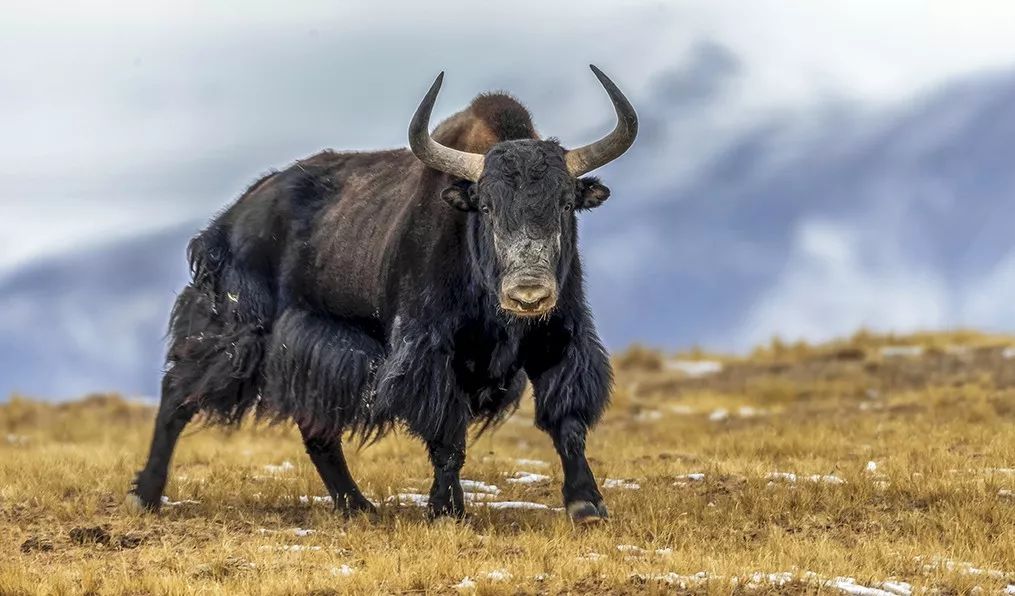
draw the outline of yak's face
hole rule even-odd
[[[548,313],[556,304],[559,285],[559,264],[564,253],[576,250],[571,238],[573,210],[596,207],[609,196],[609,190],[594,178],[576,179],[570,176],[565,164],[564,151],[556,141],[519,140],[498,143],[486,155],[483,173],[478,183],[448,187],[441,196],[457,209],[477,212],[483,231],[483,242],[489,243],[496,260],[493,284],[497,289],[500,307],[510,314],[522,317],[536,317]]]

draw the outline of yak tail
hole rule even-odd
[[[196,406],[216,422],[236,423],[259,401],[261,366],[275,308],[271,281],[264,275],[242,270],[234,260],[225,230],[214,224],[192,239],[188,247],[192,280],[178,297],[172,311],[168,333],[169,347],[167,355],[166,384],[183,404]]]

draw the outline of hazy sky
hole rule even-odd
[[[610,107],[585,65],[592,60],[612,75],[636,102],[655,93],[702,43],[717,44],[739,59],[736,84],[706,98],[715,104],[705,124],[685,127],[671,146],[706,153],[725,132],[770,114],[835,99],[876,105],[902,101],[954,75],[1015,62],[1015,3],[1005,1],[851,0],[703,0],[695,2],[293,2],[282,6],[275,2],[21,2],[6,6],[0,24],[0,227],[0,273],[40,255],[189,220],[200,220],[236,196],[258,174],[324,147],[365,148],[403,145],[408,118],[423,91],[441,68],[449,72],[437,115],[452,113],[479,91],[498,87],[513,91],[529,105],[542,132],[561,137],[567,145],[586,142],[609,126]],[[694,167],[694,154],[672,167]],[[656,164],[645,158],[643,171],[648,178]]]

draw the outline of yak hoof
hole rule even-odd
[[[140,496],[133,492],[128,492],[124,501],[124,506],[126,510],[136,514],[143,514],[156,512],[159,508],[160,502],[147,502]]]
[[[600,500],[597,505],[589,501],[576,501],[567,505],[566,509],[569,516],[573,523],[583,525],[595,524],[605,522],[608,518],[608,511],[604,503]]]
[[[335,509],[345,517],[350,518],[358,514],[365,515],[371,517],[377,517],[378,513],[377,509],[371,502],[361,495],[350,495],[336,500]]]

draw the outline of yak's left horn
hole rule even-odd
[[[594,65],[589,66],[608,93],[616,111],[618,122],[614,130],[605,137],[588,145],[566,152],[565,159],[568,170],[572,176],[577,177],[603,166],[623,154],[633,143],[637,135],[638,125],[637,115],[633,107],[616,85],[599,69]]]
[[[484,168],[484,155],[461,151],[444,146],[434,140],[429,133],[429,119],[445,73],[441,72],[416,110],[409,127],[409,142],[412,152],[427,166],[459,178],[475,182],[479,180]]]

